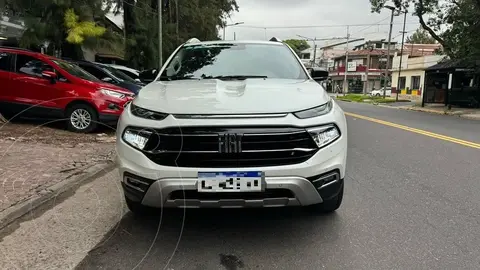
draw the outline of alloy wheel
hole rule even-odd
[[[87,128],[91,125],[92,121],[92,117],[90,113],[86,110],[82,108],[80,108],[73,111],[70,117],[70,119],[72,126],[76,128],[76,129],[83,130]]]

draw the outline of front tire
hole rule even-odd
[[[311,210],[312,210],[317,213],[326,214],[331,213],[337,210],[341,205],[343,200],[344,187],[343,184],[338,194],[331,198],[327,200],[324,200],[322,203],[309,206]]]
[[[377,92],[376,97],[380,97],[380,93],[379,95]]]
[[[93,131],[97,128],[98,124],[98,115],[94,108],[88,105],[84,104],[77,104],[68,109],[67,114],[68,120],[68,130],[79,133],[89,133]]]

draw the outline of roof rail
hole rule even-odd
[[[275,37],[273,37],[268,41],[277,42],[281,42],[283,41]]]
[[[29,49],[17,47],[5,46],[0,46],[0,48],[4,49],[8,49],[19,50],[23,51],[34,52],[30,50]]]
[[[186,41],[187,44],[194,43],[199,43],[200,41],[200,40],[196,38],[192,38]]]

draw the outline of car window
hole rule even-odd
[[[128,76],[133,79],[137,79],[139,76],[136,74],[127,70],[123,69],[117,69]]]
[[[58,65],[60,67],[65,71],[70,74],[76,77],[94,82],[99,82],[99,80],[94,76],[84,70],[78,66],[72,63],[65,61],[57,59],[51,59],[51,61]]]
[[[104,67],[109,71],[116,77],[124,81],[130,82],[131,83],[135,83],[135,80],[127,75],[128,74],[125,74],[123,70],[119,70],[115,68],[111,67]]]
[[[45,71],[50,71],[55,72],[55,69],[51,66],[40,60],[31,56],[19,54],[18,53],[16,59],[15,72],[32,76],[38,77],[42,77],[42,72]]]
[[[0,52],[0,70],[7,71],[11,71],[13,70],[12,65],[12,54],[10,53],[4,52]]]
[[[110,77],[108,74],[100,69],[90,65],[80,64],[79,65],[80,67],[87,72],[96,77],[96,78],[101,80],[106,77]]]
[[[231,44],[221,43],[214,44],[187,45],[180,49],[169,63],[161,77],[189,78],[204,78],[222,76],[265,76],[269,78],[294,79],[307,79],[308,77],[301,64],[295,57],[293,53],[285,46],[266,44]]]

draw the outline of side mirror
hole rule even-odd
[[[327,79],[328,79],[329,74],[328,71],[322,70],[320,69],[310,68],[310,74],[312,78],[316,81],[323,81]]]
[[[105,77],[101,80],[104,82],[111,83],[113,81],[112,78],[108,77]]]
[[[56,82],[57,76],[55,72],[51,71],[42,71],[42,78],[49,80],[53,85]]]

